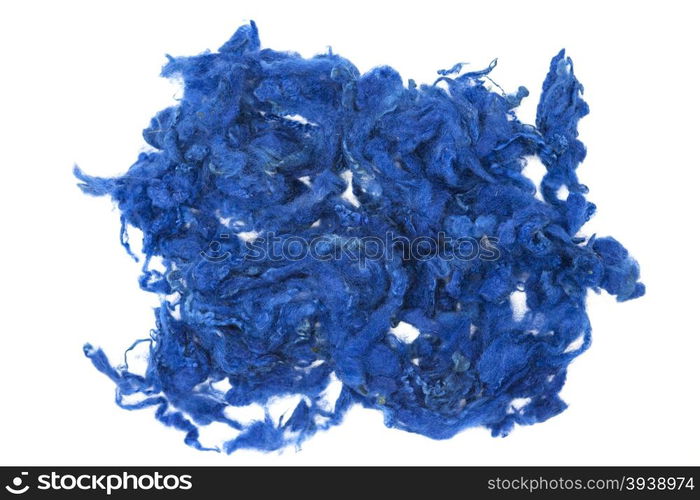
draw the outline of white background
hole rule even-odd
[[[0,9],[0,138],[2,239],[0,365],[0,463],[4,465],[151,464],[627,464],[700,464],[699,402],[698,249],[699,112],[696,13],[690,11],[692,2],[419,2],[213,2],[2,2]],[[155,112],[172,103],[178,88],[157,76],[166,54],[189,55],[221,46],[239,25],[250,19],[257,21],[264,46],[314,55],[330,45],[365,71],[380,63],[394,65],[406,79],[432,83],[436,70],[464,60],[479,68],[500,57],[492,77],[510,93],[522,83],[532,91],[518,115],[530,123],[550,58],[563,46],[571,54],[592,113],[581,122],[581,136],[590,152],[579,173],[599,211],[585,232],[616,236],[641,263],[647,296],[621,305],[605,294],[589,298],[594,345],[572,364],[563,396],[571,408],[543,424],[515,429],[509,437],[494,439],[484,429],[472,429],[444,442],[385,428],[379,412],[355,408],[342,425],[307,441],[300,452],[271,453],[241,452],[230,456],[198,452],[182,444],[183,435],[156,422],[149,411],[127,412],[113,405],[113,384],[93,368],[80,349],[86,340],[105,348],[115,362],[132,340],[149,334],[156,298],[137,289],[138,268],[118,244],[118,214],[109,200],[82,197],[70,172],[74,162],[95,176],[123,174],[144,145],[140,133]]]

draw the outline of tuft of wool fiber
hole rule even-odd
[[[514,112],[528,90],[507,95],[488,78],[496,62],[484,70],[461,73],[461,65],[440,72],[434,85],[404,84],[398,72],[386,65],[361,74],[351,62],[331,52],[306,59],[295,53],[261,49],[255,23],[242,26],[217,52],[169,59],[162,74],[184,80],[184,94],[177,105],[158,112],[142,135],[150,146],[121,177],[99,179],[74,168],[84,193],[113,198],[121,211],[123,245],[133,257],[126,232],[129,225],[142,231],[144,262],[139,286],[160,296],[145,374],[133,373],[126,364],[114,367],[102,350],[87,344],[84,349],[96,368],[117,384],[117,403],[128,410],[155,406],[158,421],[186,432],[185,443],[196,448],[232,452],[243,447],[269,451],[296,444],[338,423],[354,403],[383,412],[386,425],[438,439],[446,439],[469,426],[485,426],[496,436],[509,434],[515,424],[541,423],[567,407],[559,397],[570,362],[589,347],[592,331],[586,311],[586,292],[605,290],[622,302],[644,295],[637,264],[615,238],[581,235],[582,227],[595,211],[575,171],[587,152],[578,137],[577,122],[589,112],[571,62],[563,50],[553,58],[541,92],[535,126],[521,123]],[[231,427],[230,438],[213,449],[203,447],[199,429],[216,421]],[[538,188],[522,171],[529,157],[537,156],[547,169]],[[283,417],[273,417],[269,404],[283,396],[295,396],[299,402]],[[251,422],[235,417],[235,408],[259,404],[266,416]],[[337,398],[328,397],[331,381],[343,385]],[[152,265],[155,257],[163,261],[160,271]],[[413,328],[413,339],[399,332]]]

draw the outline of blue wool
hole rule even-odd
[[[404,87],[400,75],[390,67],[378,67],[363,75],[347,60],[330,52],[307,60],[294,53],[261,49],[255,23],[240,28],[217,52],[168,60],[162,75],[184,79],[184,95],[177,105],[158,112],[142,135],[150,146],[122,177],[94,178],[74,169],[85,194],[111,196],[121,210],[121,241],[131,255],[126,227],[142,230],[145,261],[139,286],[160,296],[145,375],[133,374],[126,365],[113,367],[102,350],[85,345],[85,355],[117,385],[117,403],[128,410],[155,406],[157,420],[186,432],[185,443],[202,450],[198,429],[216,421],[231,427],[231,439],[219,447],[228,453],[241,448],[272,450],[299,443],[318,431],[340,423],[345,412],[356,403],[382,411],[387,425],[443,440],[470,426],[486,426],[495,435],[507,435],[515,425],[542,422],[566,409],[559,396],[569,363],[589,347],[591,330],[585,308],[586,290],[605,290],[622,301],[644,295],[637,264],[614,238],[581,237],[580,230],[595,210],[575,172],[586,151],[577,137],[577,122],[589,112],[570,60],[562,50],[552,61],[542,89],[535,126],[520,123],[513,111],[528,93],[522,86],[513,96],[489,89],[492,68],[460,74],[462,64],[440,71],[436,84]],[[538,156],[547,169],[539,189],[522,172],[528,156]],[[265,417],[251,423],[234,418],[231,409],[255,403],[265,408]],[[281,396],[297,396],[299,403],[283,418],[273,418],[269,402]],[[394,330],[401,322],[414,326],[420,334],[410,342]],[[327,402],[326,390],[334,376],[343,384],[338,399]],[[454,258],[458,240],[471,242],[469,258]],[[314,239],[318,242],[313,253],[293,252]],[[376,245],[390,234],[395,239],[378,254]],[[163,271],[149,267],[152,257],[162,258]],[[525,307],[518,311],[513,298],[525,293]],[[447,253],[420,258],[440,245]],[[420,242],[413,253],[405,243]],[[231,388],[218,389],[224,379]]]

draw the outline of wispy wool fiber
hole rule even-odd
[[[563,50],[553,58],[542,89],[535,126],[520,123],[514,110],[528,93],[523,87],[510,96],[491,84],[490,68],[461,74],[462,66],[440,71],[436,84],[405,87],[395,69],[381,66],[361,75],[350,61],[330,52],[306,60],[295,53],[261,49],[255,23],[241,27],[217,52],[168,60],[162,75],[184,80],[184,94],[177,105],[158,112],[142,135],[149,146],[122,177],[96,178],[74,169],[86,194],[112,197],[122,214],[122,242],[131,255],[126,228],[132,226],[142,230],[145,261],[139,286],[162,297],[151,336],[146,374],[110,364],[103,350],[85,345],[86,356],[117,385],[117,403],[128,410],[155,406],[157,420],[186,432],[185,443],[200,449],[199,429],[215,421],[230,426],[231,438],[215,448],[230,452],[244,447],[272,451],[301,441],[337,423],[355,402],[383,412],[386,425],[443,440],[470,426],[486,426],[495,436],[508,434],[515,425],[542,422],[566,409],[559,396],[570,362],[590,346],[591,329],[585,306],[587,289],[605,290],[623,301],[644,295],[637,264],[619,242],[610,237],[585,237],[579,231],[595,210],[575,172],[587,152],[577,137],[577,122],[589,112],[571,62]],[[453,254],[419,258],[392,244],[379,257],[367,243],[388,235],[447,246],[466,237],[491,250],[488,258],[453,258]],[[257,252],[264,235],[274,234],[278,246],[294,241],[323,240],[315,255],[279,258]],[[538,156],[547,169],[539,188],[522,173],[528,157]],[[268,405],[282,396],[296,396],[299,403],[284,416],[274,419]],[[235,417],[235,408],[254,404],[264,407],[266,417],[250,422]],[[402,321],[420,332],[412,341],[394,333]],[[343,385],[337,400],[328,400],[326,388],[334,377]],[[515,294],[526,294],[525,308],[516,310]],[[155,257],[162,259],[163,270],[151,265]]]

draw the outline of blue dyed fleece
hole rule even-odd
[[[86,356],[117,385],[117,403],[128,410],[154,406],[158,420],[186,432],[185,443],[200,449],[199,428],[215,421],[231,426],[231,439],[217,448],[229,452],[242,448],[273,450],[301,442],[318,431],[340,423],[345,412],[355,403],[384,412],[386,425],[443,440],[470,426],[486,426],[495,435],[506,435],[515,425],[542,422],[566,408],[559,396],[569,363],[589,347],[591,330],[585,307],[587,289],[606,291],[623,301],[644,295],[637,264],[614,238],[582,237],[580,230],[595,210],[575,172],[586,151],[577,137],[577,122],[589,112],[570,60],[562,50],[552,61],[542,89],[535,126],[520,123],[514,112],[527,90],[509,96],[488,88],[491,69],[460,74],[461,65],[442,71],[436,84],[404,87],[400,75],[390,67],[378,67],[363,75],[347,60],[330,52],[306,60],[295,53],[261,49],[255,23],[241,27],[217,52],[168,60],[162,75],[184,79],[184,95],[177,105],[158,112],[142,135],[149,146],[122,177],[96,178],[74,169],[86,194],[112,197],[122,213],[122,242],[129,252],[127,225],[142,230],[145,261],[139,286],[160,296],[145,376],[130,372],[127,366],[112,367],[102,350],[85,345]],[[381,256],[371,255],[367,241],[387,235],[438,242],[469,237],[490,249],[489,258],[415,257],[399,245],[387,247]],[[255,250],[264,236],[274,235],[278,246],[295,239],[325,241],[317,255],[278,258]],[[271,397],[301,395],[300,403],[283,418],[273,419],[267,408]],[[249,424],[234,419],[229,409],[254,403],[266,407],[266,418]],[[537,188],[522,172],[528,156],[538,155],[548,171]],[[391,329],[403,321],[421,332],[412,342],[399,338]],[[337,401],[327,402],[324,396],[332,374],[343,384]],[[526,293],[526,309],[515,315],[510,298],[515,291]],[[160,256],[166,271],[152,269],[150,259]],[[211,384],[226,379],[231,387],[221,391]],[[353,253],[333,251],[350,247]]]

